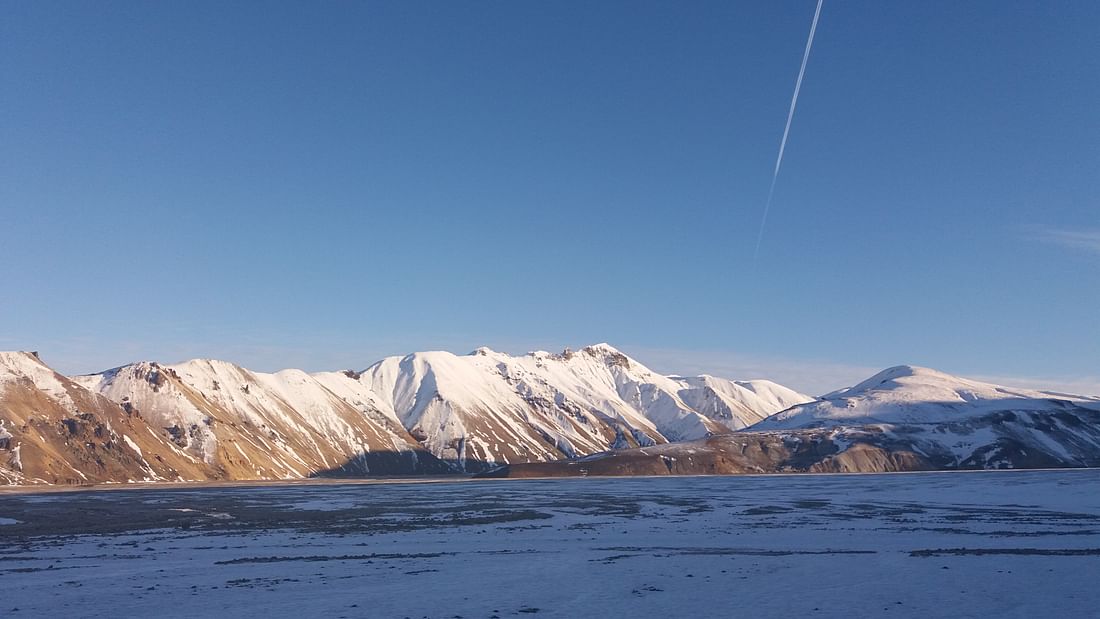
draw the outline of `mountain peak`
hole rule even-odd
[[[239,368],[240,366],[228,361],[210,358],[194,358],[178,363],[173,364],[171,365],[182,367],[208,367],[212,368],[223,367],[228,367]],[[157,365],[155,362],[153,365]]]
[[[888,368],[849,388],[830,394],[825,397],[850,397],[877,392],[910,392],[919,393],[924,396],[932,396],[934,391],[943,395],[955,392],[979,393],[981,397],[1002,397],[1010,392],[998,386],[967,379],[929,368],[910,365],[899,365]],[[1011,390],[1014,395],[1019,395],[1019,390]]]
[[[585,346],[582,350],[591,354],[599,353],[606,354],[623,354],[620,350],[605,342]]]
[[[581,352],[600,360],[609,365],[618,366],[624,368],[630,368],[634,362],[626,355],[606,342],[584,347]]]
[[[19,351],[0,351],[0,382],[7,380],[23,377],[48,376],[54,373],[39,357],[37,352]]]
[[[860,391],[886,385],[887,383],[910,377],[923,377],[939,379],[955,378],[948,374],[924,367],[905,364],[889,367],[879,372],[852,387],[849,391]]]
[[[10,366],[19,366],[27,364],[40,365],[44,365],[39,356],[38,351],[0,351],[0,363]]]

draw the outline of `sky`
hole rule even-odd
[[[664,373],[756,373],[816,394],[858,381],[879,368],[906,363],[1033,386],[1100,390],[1100,2],[825,2],[756,265],[753,250],[815,0],[768,2],[30,2],[2,0],[0,12],[0,349],[38,350],[60,372],[91,372],[138,360],[228,359],[256,370],[360,368],[386,356],[435,348],[464,353],[483,345],[514,353],[607,341]]]

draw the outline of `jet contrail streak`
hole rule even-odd
[[[757,264],[757,259],[773,197],[778,175],[782,162],[785,149],[802,82],[812,45],[822,6],[823,0],[818,0],[809,35],[802,60],[790,106],[770,187],[758,234],[753,256],[753,265]]]

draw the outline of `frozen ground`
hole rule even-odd
[[[484,617],[887,616],[1095,616],[1100,606],[1100,471],[1056,471],[833,476],[507,480],[425,483],[140,489],[0,495],[0,616],[45,616]]]

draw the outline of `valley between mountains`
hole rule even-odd
[[[706,375],[694,377],[662,376],[605,343],[555,354],[540,351],[517,357],[483,348],[463,356],[437,350],[384,359],[361,371],[307,373],[302,371],[254,372],[225,361],[198,359],[176,364],[141,362],[90,375],[68,377],[55,372],[34,352],[0,352],[0,483],[26,485],[472,474],[500,476],[723,474],[790,472],[862,472],[1100,466],[1100,398],[1000,387],[911,366],[892,367],[853,387],[815,398],[765,380],[736,381]]]

